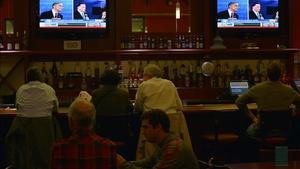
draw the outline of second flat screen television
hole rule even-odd
[[[39,22],[38,26],[39,30],[53,32],[66,32],[70,33],[93,32],[100,32],[104,33],[107,29],[107,21],[109,20],[108,15],[108,5],[107,0],[84,0],[86,1],[80,0],[39,0],[38,6],[39,12]]]
[[[255,0],[217,0],[217,29],[246,29],[271,30],[275,30],[279,28],[279,16],[280,11],[279,10],[279,0],[259,0],[261,1]]]

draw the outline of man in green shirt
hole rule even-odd
[[[259,126],[260,120],[259,113],[256,117],[247,107],[247,103],[252,100],[255,100],[257,105],[257,112],[269,110],[288,110],[293,103],[297,106],[300,106],[300,96],[290,87],[280,82],[281,70],[280,65],[275,62],[271,62],[268,67],[267,73],[268,77],[268,80],[254,86],[250,88],[248,92],[242,95],[236,100],[236,104],[243,113],[246,113],[253,123],[248,127],[247,132],[250,137],[254,137],[258,136],[259,132]]]
[[[148,141],[157,144],[157,148],[154,154],[148,158],[139,161],[127,162],[122,156],[118,155],[117,160],[118,168],[123,169],[137,169],[141,168],[146,169],[198,169],[198,163],[196,158],[191,148],[184,143],[180,138],[173,134],[169,132],[170,124],[169,119],[167,115],[164,111],[158,109],[154,109],[144,113],[142,116],[142,131]]]

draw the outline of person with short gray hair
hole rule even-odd
[[[68,116],[69,122],[69,127],[72,133],[70,137],[56,142],[53,147],[52,152],[52,169],[69,168],[92,169],[90,168],[107,169],[116,169],[116,157],[117,157],[115,144],[113,142],[98,135],[93,131],[93,124],[95,120],[96,111],[94,105],[90,102],[79,97],[70,105],[69,110]]]
[[[159,78],[162,77],[162,72],[161,70],[157,65],[153,64],[148,64],[144,69],[144,73],[143,71],[144,76],[146,75],[148,76],[155,77]]]
[[[184,116],[182,112],[182,104],[178,94],[177,89],[173,83],[169,80],[161,78],[162,74],[162,70],[158,66],[154,64],[149,64],[144,68],[143,79],[144,81],[141,83],[137,90],[135,102],[135,110],[142,113],[149,111],[153,109],[158,109],[162,110],[167,113],[170,119],[171,123],[171,131],[181,136],[187,145],[191,147],[191,143],[186,123]],[[155,149],[153,145],[144,141],[146,140],[142,134],[140,134],[139,144],[138,145],[136,157],[138,159],[142,159],[151,156]]]

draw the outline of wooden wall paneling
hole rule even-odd
[[[204,19],[203,15],[205,7],[204,6],[203,0],[190,0],[191,18],[191,29],[192,33],[204,33],[205,30],[204,27],[206,24],[204,23]]]
[[[292,47],[300,48],[300,21],[299,17],[298,12],[300,9],[300,1],[298,0],[294,0],[290,2],[290,8],[288,9],[292,9],[290,11],[290,16],[291,22],[290,27],[292,34],[291,32],[290,41]]]
[[[14,18],[14,16],[13,1],[11,0],[0,0],[0,32],[1,30],[4,34],[5,33],[4,22],[6,18]]]
[[[119,2],[117,3],[116,4],[116,10],[115,15],[116,13],[115,20],[116,35],[115,44],[115,49],[120,49],[121,39],[122,37],[127,36],[131,33],[131,10],[132,12],[131,5],[131,1],[133,0],[116,0],[114,0]]]

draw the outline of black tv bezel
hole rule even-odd
[[[85,28],[48,28],[44,29],[39,27],[40,21],[39,23],[40,17],[40,0],[35,0],[35,15],[34,26],[37,34],[42,37],[53,38],[74,39],[83,39],[88,38],[86,39],[97,38],[103,38],[108,37],[109,32],[110,28],[110,24],[111,20],[110,15],[110,9],[109,4],[110,6],[110,0],[106,0],[106,19],[107,17],[106,23],[106,27],[105,29]]]
[[[282,2],[285,0],[278,0],[279,11],[279,26],[280,27],[271,29],[269,28],[218,28],[217,25],[217,1],[219,0],[213,0],[211,4],[212,13],[211,16],[212,23],[212,27],[215,33],[220,35],[224,37],[238,37],[245,38],[254,37],[258,37],[265,36],[263,37],[270,36],[278,36],[282,34],[282,33],[286,31],[284,29],[283,31],[284,25],[288,25],[288,16],[284,15],[287,11],[285,6],[287,6],[288,2]]]

